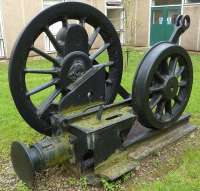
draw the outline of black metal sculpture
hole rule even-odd
[[[14,168],[19,177],[27,183],[32,185],[35,172],[70,159],[71,164],[78,164],[81,171],[89,170],[103,161],[119,148],[127,146],[134,142],[132,138],[127,139],[128,134],[134,129],[133,123],[137,118],[145,127],[155,129],[166,128],[176,123],[187,105],[191,92],[193,75],[191,59],[188,54],[181,46],[177,45],[180,36],[189,27],[190,21],[189,17],[178,16],[176,29],[169,42],[161,42],[152,47],[145,56],[138,69],[134,80],[132,96],[120,85],[122,74],[123,64],[122,51],[118,35],[110,21],[98,10],[86,4],[73,2],[68,2],[55,5],[41,12],[29,23],[20,36],[15,46],[10,60],[9,75],[10,88],[15,103],[21,115],[32,128],[45,135],[51,136],[32,146],[28,149],[25,145],[17,142],[12,143],[11,156]],[[52,63],[52,67],[48,69],[34,69],[26,67],[27,59],[31,50]],[[52,80],[32,90],[27,90],[26,75],[30,73],[41,75],[52,75]],[[57,53],[54,57],[35,47],[34,43],[43,31],[53,45]],[[53,86],[55,91],[39,106],[35,105],[32,100],[32,96]],[[105,44],[94,52],[89,52],[99,34],[102,38]],[[49,26],[59,21],[63,22],[62,27],[55,37],[50,31]],[[107,49],[108,63],[102,64],[95,59]],[[86,23],[94,28],[94,32],[89,36],[86,29]],[[122,102],[113,104],[117,94],[124,98]]]

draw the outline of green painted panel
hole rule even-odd
[[[150,45],[154,45],[156,43],[162,41],[168,41],[173,31],[176,18],[180,13],[181,15],[181,6],[166,6],[164,7],[154,7],[152,8],[151,21],[151,32],[150,41]]]

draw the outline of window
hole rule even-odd
[[[106,0],[107,10],[107,16],[110,21],[111,21],[115,28],[119,36],[121,43],[124,44],[125,40],[125,13],[123,7],[122,0]]]
[[[107,16],[110,21],[111,21],[115,28],[117,32],[119,37],[122,44],[124,44],[124,40],[125,26],[124,27],[125,23],[125,14],[123,9],[121,8],[117,8],[111,7],[113,8],[108,8],[107,11]]]
[[[185,0],[185,3],[200,3],[200,0]]]
[[[161,10],[155,10],[152,15],[152,24],[161,24],[159,25],[163,24],[164,18]]]
[[[177,10],[169,10],[168,13],[167,23],[168,25],[172,24],[176,24],[176,20],[179,14],[178,15]]]
[[[152,6],[169,5],[175,5],[182,4],[182,0],[153,0],[152,2]]]
[[[50,6],[54,5],[58,3],[64,2],[64,0],[44,0],[44,8],[46,8]]]
[[[122,4],[122,0],[107,0],[106,2],[108,6],[116,6],[117,4],[117,6]]]

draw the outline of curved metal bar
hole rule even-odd
[[[175,28],[173,34],[172,34],[170,39],[169,42],[177,44],[179,41],[180,37],[190,26],[191,20],[190,22],[190,17],[189,15],[183,16],[184,15],[179,15],[177,18]]]

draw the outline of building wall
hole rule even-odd
[[[125,29],[126,33],[125,38],[125,43],[126,45],[135,46],[135,30],[136,26],[135,25],[136,19],[136,15],[135,11],[136,9],[135,5],[136,7],[136,1],[138,0],[125,0],[123,1],[125,12],[125,19],[126,17]]]
[[[184,6],[183,10],[183,14],[186,15],[190,15],[191,19],[191,25],[189,29],[185,33],[182,37],[181,45],[187,49],[188,50],[196,51],[200,51],[200,5],[196,5],[198,4],[194,5],[190,5]]]
[[[150,34],[149,20],[151,12],[149,12],[150,10],[150,0],[124,0],[124,5],[126,16],[127,21],[126,22],[126,43],[127,45],[136,46],[149,46],[149,32]],[[181,40],[181,45],[188,50],[196,51],[200,51],[200,4],[192,4],[188,5],[188,4],[183,6],[183,14],[186,15],[190,15],[191,19],[191,25],[188,31],[186,31]],[[169,0],[164,3],[169,3]],[[176,3],[180,2],[177,0]],[[170,0],[171,2],[172,4],[172,0]],[[174,0],[173,3],[175,2]]]
[[[148,46],[149,22],[149,18],[150,14],[149,11],[150,1],[148,0],[137,0],[136,3],[136,8],[135,12],[136,16],[136,20],[135,37],[135,46]]]
[[[10,0],[3,0],[2,2],[1,0],[2,18],[3,32],[5,48],[6,57],[10,57],[11,52],[15,42],[18,36],[24,27],[27,23],[36,13],[40,11],[43,5],[43,1],[41,0],[14,0],[16,1]],[[44,48],[44,44],[42,40],[37,42],[37,47]],[[31,3],[31,7],[30,9],[30,5]]]
[[[106,9],[105,4],[106,6],[106,0],[88,0],[88,3],[93,6],[95,7],[105,14],[106,14]]]
[[[150,1],[148,0],[124,0],[124,5],[126,17],[126,43],[127,45],[136,46],[148,46],[149,26],[149,11]]]
[[[9,58],[13,47],[16,40],[18,36],[22,30],[32,17],[42,10],[43,6],[43,0],[1,0],[2,23],[3,27],[3,33],[5,48],[5,54],[7,58]],[[126,42],[125,44],[133,46],[149,46],[149,18],[150,14],[149,10],[150,4],[150,0],[124,0],[124,4],[126,19]],[[190,28],[183,36],[181,41],[181,45],[187,49],[195,51],[200,51],[200,5],[196,4],[191,5],[183,5],[183,14],[187,14],[190,15],[192,23]],[[89,4],[101,10],[105,14],[107,14],[106,7],[106,0],[81,0],[81,1]],[[36,46],[41,49],[45,49],[44,41],[44,37],[42,35],[39,40],[37,40]],[[93,48],[96,48],[102,44],[101,38],[98,38]],[[113,24],[120,25],[117,22]]]

